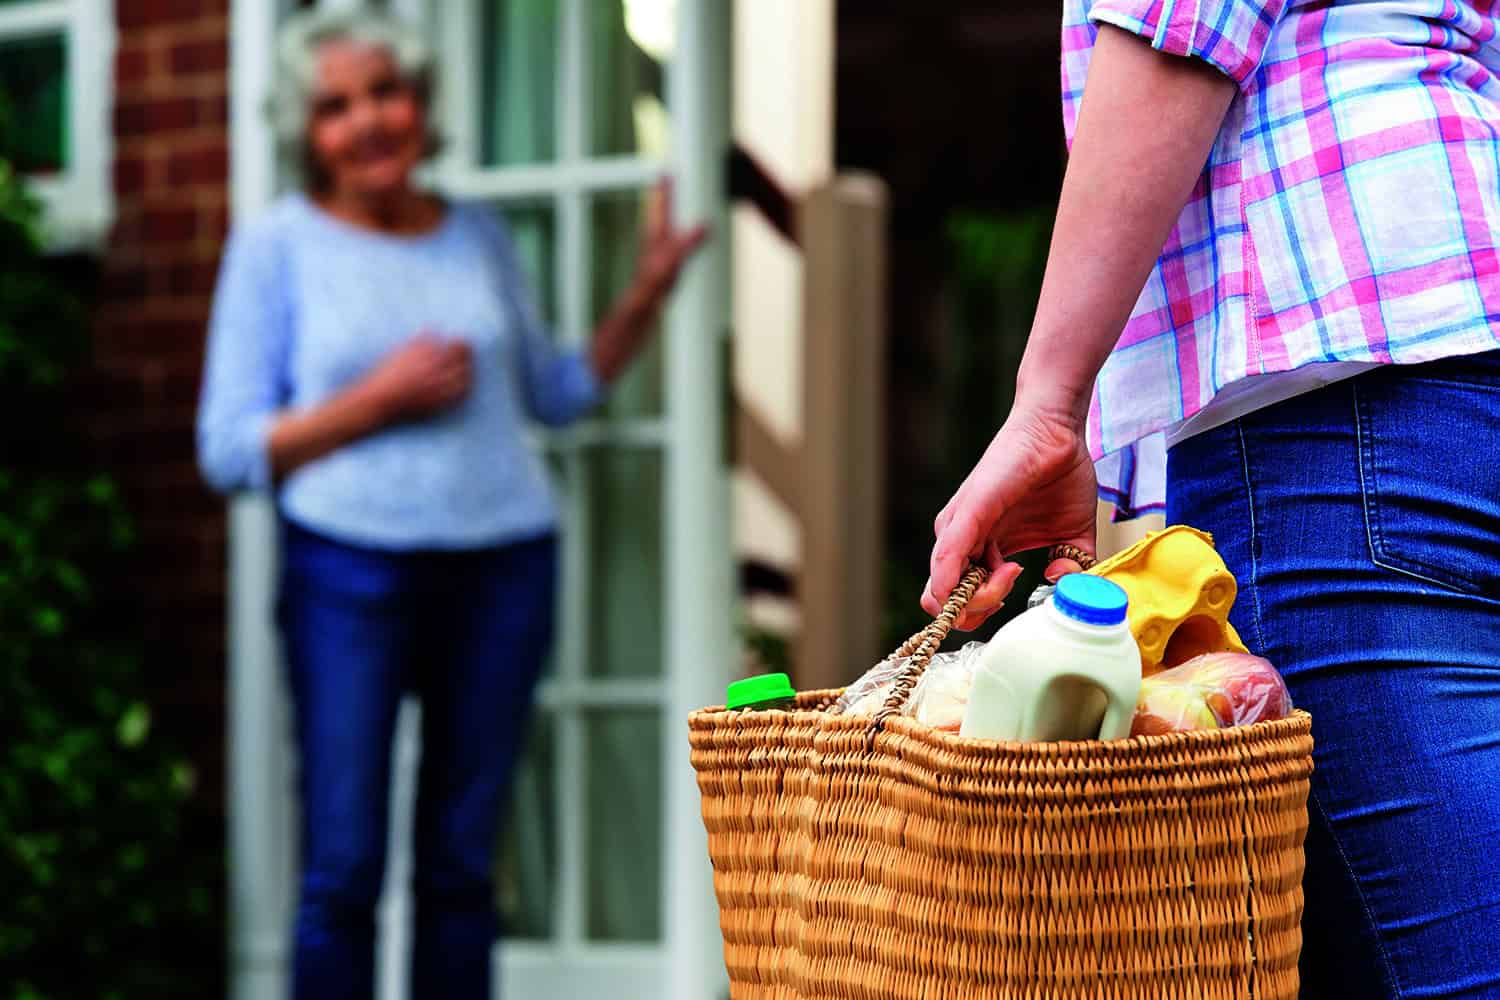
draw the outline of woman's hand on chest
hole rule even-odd
[[[454,407],[466,397],[471,387],[473,375],[473,350],[467,341],[426,332],[420,334],[386,354],[363,380],[361,390],[367,393],[385,422],[391,423],[431,416]]]

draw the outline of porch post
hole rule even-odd
[[[715,234],[698,260],[689,265],[668,315],[667,376],[670,402],[666,518],[667,697],[664,724],[666,835],[663,847],[665,938],[668,972],[662,995],[670,1000],[695,1000],[722,995],[727,990],[718,920],[695,777],[688,760],[686,717],[690,711],[721,699],[735,648],[732,631],[734,599],[729,474],[725,451],[729,298],[729,221],[724,183],[731,117],[731,0],[680,0],[677,43],[669,79],[678,214],[682,220],[708,220]]]
[[[284,996],[287,917],[290,905],[292,804],[285,720],[272,619],[272,598],[276,544],[274,514],[268,498],[242,495],[231,502],[229,514],[227,740],[230,996],[236,1000],[279,1000]],[[268,90],[278,4],[261,0],[234,0],[231,9],[231,207],[236,222],[254,216],[270,202],[276,185],[273,146],[265,140],[262,103]]]

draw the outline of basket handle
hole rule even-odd
[[[948,597],[939,615],[929,624],[902,644],[887,660],[909,657],[907,664],[896,677],[887,698],[873,718],[866,732],[866,751],[873,750],[876,737],[888,719],[902,711],[927,667],[973,595],[990,573],[982,565],[971,565]],[[1053,547],[1049,553],[1049,562],[1061,558],[1072,559],[1086,571],[1096,564],[1095,557],[1076,546],[1063,544]]]
[[[971,565],[946,600],[941,612],[934,620],[900,646],[887,660],[909,657],[908,661],[896,677],[891,690],[882,706],[870,722],[865,738],[866,750],[873,750],[876,737],[888,718],[901,712],[915,686],[972,596],[988,576],[988,570],[983,566]]]

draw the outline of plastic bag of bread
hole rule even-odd
[[[1247,653],[1219,652],[1200,655],[1168,670],[1143,678],[1131,735],[1146,735],[1244,725],[1287,717],[1293,709],[1290,693],[1278,672],[1267,660]]]
[[[971,642],[954,652],[936,654],[916,686],[902,714],[908,715],[933,728],[957,732],[961,724],[978,660],[978,652],[984,648],[984,643]],[[896,678],[907,663],[907,657],[882,661],[847,688],[836,704],[835,712],[854,715],[875,715],[884,703]]]

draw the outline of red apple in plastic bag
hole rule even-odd
[[[1178,666],[1143,679],[1132,729],[1132,736],[1250,724],[1286,717],[1293,710],[1290,695],[1278,672],[1267,660],[1249,654],[1222,652],[1201,655]]]

